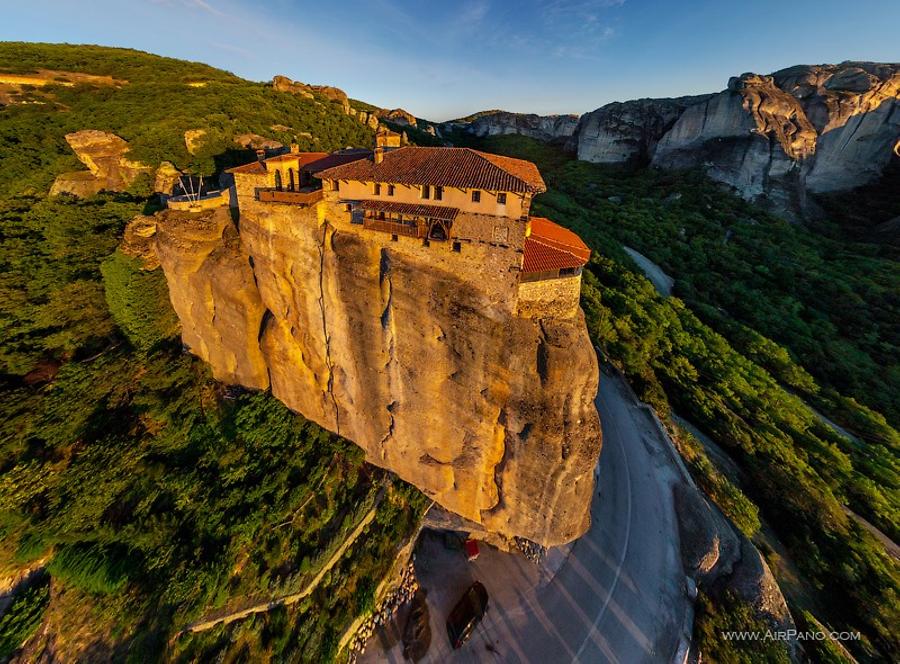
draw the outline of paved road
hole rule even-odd
[[[672,661],[678,650],[688,603],[685,595],[671,488],[678,477],[670,455],[645,412],[637,408],[620,379],[603,374],[597,402],[603,427],[604,445],[598,467],[600,490],[592,505],[592,528],[575,543],[551,579],[523,558],[483,546],[480,559],[468,564],[459,553],[446,550],[437,539],[425,541],[416,563],[419,580],[428,591],[433,640],[425,662],[533,662],[538,664],[612,662],[631,664]],[[446,615],[467,586],[475,579],[484,583],[491,597],[488,615],[471,640],[459,652],[450,650],[443,621]],[[373,636],[362,661],[403,663],[395,630]]]

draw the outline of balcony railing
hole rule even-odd
[[[270,189],[258,189],[258,200],[261,202],[269,202],[300,205],[312,205],[323,200],[323,191],[319,189],[308,191],[297,191]]]

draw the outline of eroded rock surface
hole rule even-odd
[[[688,106],[704,101],[704,96],[670,99],[644,99],[625,102],[614,102],[582,116],[579,121],[573,143],[579,159],[597,163],[620,164],[645,164],[649,162],[659,141],[672,126]]]
[[[600,438],[599,421],[593,402],[597,389],[597,363],[581,314],[569,319],[518,319],[487,283],[474,285],[453,272],[388,247],[382,234],[365,235],[338,230],[313,209],[304,217],[288,206],[270,206],[268,210],[241,213],[239,236],[226,210],[195,214],[167,212],[159,214],[156,246],[184,332],[183,341],[209,364],[219,380],[260,388],[270,385],[274,395],[296,411],[362,446],[372,463],[390,469],[434,498],[439,504],[498,535],[524,537],[544,545],[560,544],[581,535],[589,525],[589,505]]]
[[[124,139],[112,133],[88,129],[68,134],[64,137],[69,145],[88,170],[59,175],[51,188],[50,195],[68,193],[83,197],[94,194],[102,190],[113,191],[124,191],[142,174],[153,175],[155,168],[126,158],[130,146]]]
[[[726,91],[694,98],[643,100],[610,104],[582,117],[572,141],[581,159],[604,163],[647,162],[664,169],[702,168],[713,179],[731,186],[744,198],[768,202],[778,209],[803,211],[806,192],[822,193],[849,189],[878,180],[893,157],[892,148],[900,136],[900,64],[848,62],[837,65],[803,65],[784,69],[767,76],[749,73],[730,79]]]
[[[576,129],[579,119],[577,115],[552,115],[542,116],[534,114],[526,114],[503,111],[498,110],[482,114],[464,125],[466,131],[480,137],[499,135],[518,134],[545,141],[549,141],[557,139],[566,139],[572,136]]]

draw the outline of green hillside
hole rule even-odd
[[[142,271],[136,260],[116,252],[125,224],[137,214],[154,211],[154,201],[138,192],[99,195],[87,200],[45,197],[57,174],[80,167],[63,139],[65,132],[88,128],[115,132],[131,142],[131,156],[154,165],[164,159],[209,175],[232,159],[246,158],[231,142],[235,134],[250,132],[319,149],[371,144],[372,133],[327,100],[292,96],[209,67],[120,49],[0,43],[0,71],[26,73],[38,69],[113,75],[122,85],[47,86],[24,91],[24,101],[0,109],[0,521],[0,577],[31,566],[46,567],[43,579],[18,595],[0,621],[0,661],[32,635],[31,647],[53,653],[57,661],[208,661],[221,658],[328,661],[335,656],[340,637],[358,615],[372,607],[376,586],[395,563],[397,550],[416,526],[425,500],[415,489],[364,463],[360,449],[292,413],[268,394],[226,390],[212,379],[204,363],[183,352],[162,271]],[[303,603],[195,634],[175,635],[193,622],[300,591],[319,581]],[[336,551],[369,515],[373,516],[363,535],[323,578],[317,578]],[[182,133],[204,127],[211,137],[200,154],[188,155]],[[290,132],[271,130],[273,123],[292,127]],[[185,82],[206,82],[195,89]]]
[[[56,173],[82,168],[63,139],[66,133],[88,128],[113,132],[131,143],[130,158],[155,166],[166,159],[178,168],[208,174],[249,157],[238,150],[232,138],[243,133],[254,133],[288,144],[295,141],[303,149],[328,151],[348,146],[371,146],[373,131],[340,112],[340,107],[324,97],[309,98],[277,92],[266,84],[247,81],[207,65],[176,60],[132,50],[99,47],[0,43],[0,72],[25,74],[41,69],[109,75],[123,83],[118,86],[80,84],[72,87],[51,85],[33,89],[25,95],[40,103],[6,105],[0,129],[0,193],[44,192]],[[206,129],[204,141],[196,156],[188,153],[184,140],[185,130]]]

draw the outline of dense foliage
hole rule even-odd
[[[637,391],[666,421],[673,410],[695,424],[732,457],[748,480],[742,491],[715,468],[695,438],[681,430],[678,444],[698,482],[744,532],[753,536],[764,518],[785,544],[815,599],[815,615],[833,628],[861,630],[865,639],[850,646],[861,657],[893,659],[900,647],[895,626],[900,623],[900,575],[897,564],[874,537],[845,512],[848,505],[895,538],[900,534],[900,437],[884,418],[832,389],[819,388],[816,378],[768,336],[768,325],[751,320],[744,325],[710,313],[715,297],[729,298],[729,287],[746,294],[746,287],[720,276],[713,285],[697,273],[690,287],[691,300],[660,296],[622,250],[619,237],[653,257],[650,245],[657,243],[661,252],[679,253],[680,228],[702,228],[728,207],[744,209],[746,215],[757,214],[766,227],[757,233],[754,223],[733,234],[747,233],[749,239],[733,242],[729,268],[737,275],[750,274],[759,263],[771,268],[790,261],[793,250],[822,263],[815,272],[843,281],[830,260],[855,265],[855,281],[870,274],[878,303],[900,284],[895,267],[869,255],[879,250],[862,246],[863,258],[856,258],[851,248],[832,255],[823,250],[833,242],[760,213],[692,174],[629,173],[575,161],[553,149],[520,137],[489,138],[487,148],[537,160],[551,190],[536,201],[538,211],[577,230],[596,251],[583,276],[582,304],[593,341],[624,371]],[[768,281],[768,309],[771,318],[790,319],[798,313],[779,294],[799,284]],[[807,405],[804,397],[866,437],[861,441],[840,433]],[[700,201],[694,208],[674,206],[659,223],[662,228],[677,228],[670,238],[652,220],[672,203],[663,203],[674,188],[683,193],[679,202]],[[727,621],[739,619],[740,607],[727,603],[705,614]],[[697,247],[699,265],[705,265],[703,236],[685,244]],[[764,263],[751,239],[755,237],[770,252]],[[647,183],[665,179],[668,187],[648,190]],[[601,199],[622,213],[615,216],[595,200]],[[861,302],[859,318],[876,308]],[[871,275],[873,260],[885,274]],[[634,189],[647,195],[628,198]],[[622,228],[633,225],[627,238]],[[888,335],[887,318],[881,328]]]
[[[233,142],[236,135],[254,133],[286,143],[295,142],[303,149],[331,150],[352,145],[370,146],[373,141],[372,131],[341,111],[340,106],[323,97],[310,98],[277,92],[270,85],[247,81],[206,65],[171,59],[131,50],[43,44],[0,43],[0,71],[23,73],[44,69],[114,76],[120,85],[48,85],[28,93],[38,103],[7,105],[0,123],[0,168],[4,175],[0,195],[47,191],[55,174],[82,168],[65,142],[64,134],[83,129],[98,129],[115,133],[130,142],[129,158],[155,166],[165,159],[181,169],[208,175],[232,164],[252,159]],[[195,155],[188,153],[183,133],[199,128],[207,132]]]
[[[0,390],[0,572],[7,573],[44,560],[53,591],[48,601],[47,584],[20,592],[0,625],[3,653],[18,647],[43,619],[56,641],[57,657],[146,661],[163,657],[206,660],[220,655],[237,658],[250,641],[256,654],[296,652],[299,660],[320,662],[334,657],[340,636],[360,612],[372,606],[374,588],[394,564],[396,551],[415,527],[425,502],[419,492],[365,463],[360,449],[294,414],[268,394],[235,392],[214,382],[203,363],[183,352],[162,271],[144,271],[139,261],[116,251],[128,219],[154,208],[149,199],[133,194],[103,194],[83,201],[41,195],[58,171],[71,167],[62,133],[87,126],[121,132],[145,160],[186,159],[181,132],[206,106],[228,110],[228,131],[256,130],[289,116],[298,127],[322,127],[317,145],[330,147],[371,138],[334,106],[291,97],[211,69],[137,53],[106,49],[0,45],[2,67],[24,71],[37,66],[111,74],[130,81],[120,89],[52,90],[53,97],[69,109],[17,106],[0,110],[0,326]],[[298,592],[313,581],[370,511],[375,518],[305,600],[271,616],[176,639],[177,632],[198,619]],[[184,80],[209,80],[197,98]],[[93,641],[88,652],[69,651],[81,640]],[[157,117],[154,104],[165,106],[168,93],[173,107]],[[241,639],[222,636],[231,630],[242,633]]]

